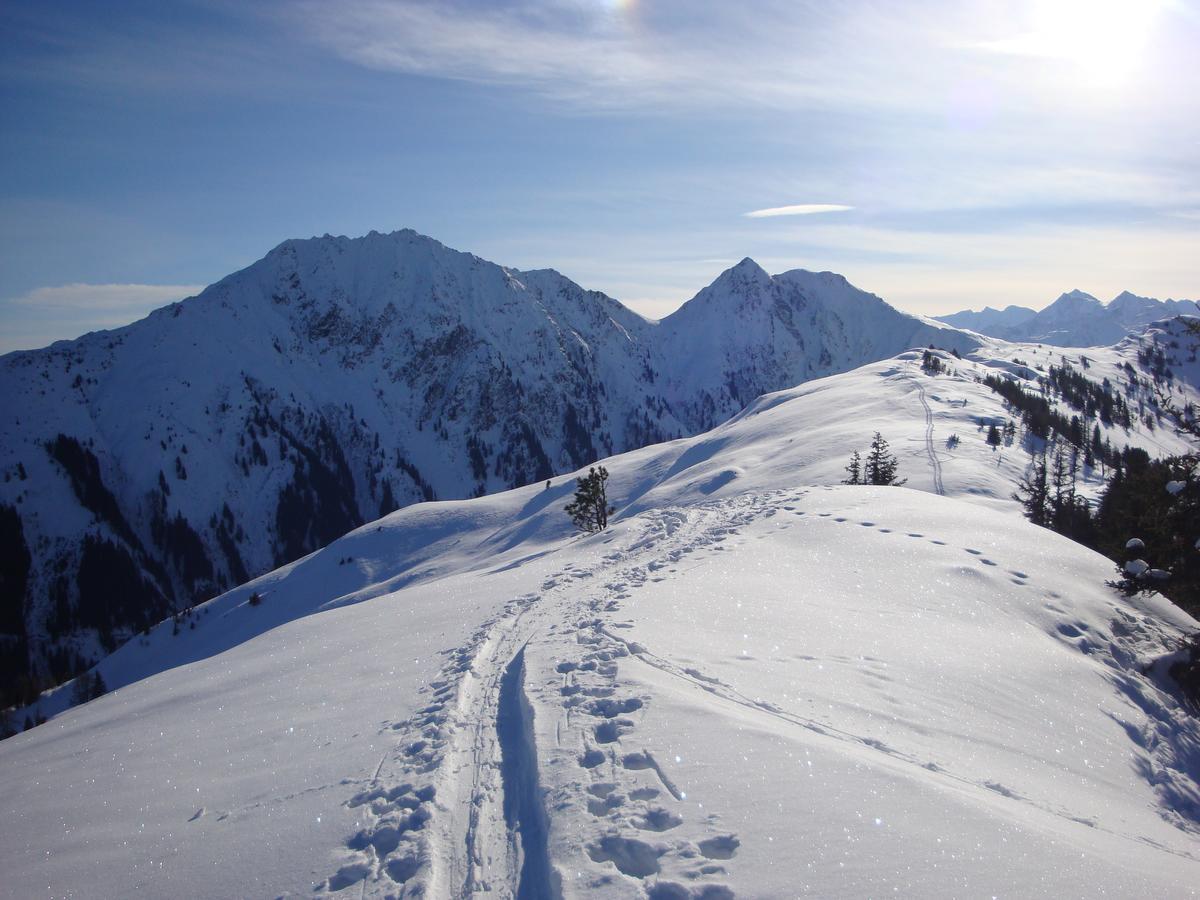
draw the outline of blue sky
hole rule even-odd
[[[745,255],[770,269],[832,269],[905,309],[926,313],[1011,303],[1039,307],[1076,286],[1107,300],[1123,289],[1158,297],[1200,296],[1200,7],[1192,0],[1029,0],[1025,2],[714,2],[710,0],[547,0],[543,2],[284,2],[9,3],[0,14],[0,351],[125,323],[253,261],[285,238],[411,228],[509,266],[554,268],[651,316],[663,316]]]

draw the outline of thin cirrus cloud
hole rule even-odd
[[[57,340],[74,338],[91,331],[114,328],[127,324],[166,304],[199,293],[203,285],[105,284],[72,283],[63,285],[36,288],[22,295],[0,302],[0,353],[43,346]]]
[[[853,206],[838,204],[795,204],[783,206],[759,209],[744,213],[744,217],[751,218],[766,218],[787,216],[810,215],[854,210]]]
[[[278,17],[293,30],[344,59],[369,69],[518,87],[573,105],[602,109],[649,104],[681,108],[699,102],[741,106],[749,103],[791,107],[851,100],[879,105],[894,68],[910,54],[921,35],[911,34],[902,53],[885,52],[877,44],[911,25],[904,17],[888,16],[887,26],[858,27],[858,17],[834,15],[814,7],[799,14],[794,0],[762,0],[754,17],[731,6],[669,2],[644,7],[632,3],[553,0],[541,3],[510,2],[347,0],[336,5],[306,0],[282,7]],[[830,66],[835,59],[844,63],[846,52],[854,53],[855,65]],[[867,29],[872,50],[860,47]]]

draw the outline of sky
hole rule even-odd
[[[1040,308],[1075,287],[1107,300],[1124,290],[1155,297],[1200,298],[1200,0],[971,0],[807,2],[803,0],[422,0],[91,2],[6,0],[0,17],[0,353],[126,323],[247,265],[287,238],[411,229],[516,269],[550,267],[655,319],[667,314],[746,255],[773,273],[795,268],[836,271],[901,308],[929,315],[1012,303]]]

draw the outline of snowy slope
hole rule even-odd
[[[314,550],[358,525],[414,501],[474,496],[542,480],[607,455],[704,430],[724,420],[760,395],[933,341],[965,351],[980,339],[899,312],[832,275],[794,272],[772,278],[750,261],[726,273],[688,305],[661,323],[649,322],[603,294],[586,291],[553,270],[518,272],[454,250],[411,231],[353,239],[329,237],[285,242],[250,267],[131,326],[0,358],[0,385],[9,413],[0,420],[0,511],[4,540],[17,548],[11,591],[0,597],[0,630],[12,633],[0,680],[25,670],[26,646],[39,669],[54,649],[92,658],[149,622]]]
[[[1140,296],[1124,291],[1106,304],[1086,292],[1071,290],[1040,311],[1010,305],[1002,311],[987,308],[979,312],[968,310],[935,318],[947,324],[1014,342],[1041,343],[1067,347],[1107,346],[1118,342],[1128,335],[1138,333],[1154,322],[1179,315],[1195,316],[1199,312],[1196,302],[1188,300],[1160,300]]]
[[[112,693],[0,744],[0,867],[12,895],[280,896],[351,891],[350,896],[504,896],[522,883],[531,896],[606,897],[965,896],[1192,895],[1200,881],[1200,723],[1182,712],[1158,661],[1195,622],[1157,598],[1128,601],[1106,586],[1110,562],[1023,519],[1007,496],[1020,447],[989,449],[974,423],[1005,411],[971,375],[976,367],[1024,366],[990,355],[953,376],[924,376],[910,353],[761,399],[733,420],[701,436],[633,451],[607,461],[617,516],[606,534],[571,536],[561,508],[573,489],[569,478],[469,501],[418,504],[359,529],[319,552],[208,603],[173,637],[169,621],[101,662]],[[834,486],[848,451],[878,429],[890,439],[913,489]]]

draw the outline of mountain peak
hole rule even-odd
[[[736,274],[746,280],[757,280],[764,279],[769,280],[770,276],[756,261],[749,257],[745,257],[741,261],[731,268],[724,274]]]
[[[753,305],[771,285],[773,279],[760,265],[747,256],[738,263],[722,272],[709,286],[703,289],[676,313],[687,307],[700,308],[720,307],[725,309],[732,301],[740,307],[749,301]]]
[[[1074,289],[1060,295],[1056,302],[1065,300],[1091,302],[1099,303],[1100,301],[1092,295],[1079,289]]]

